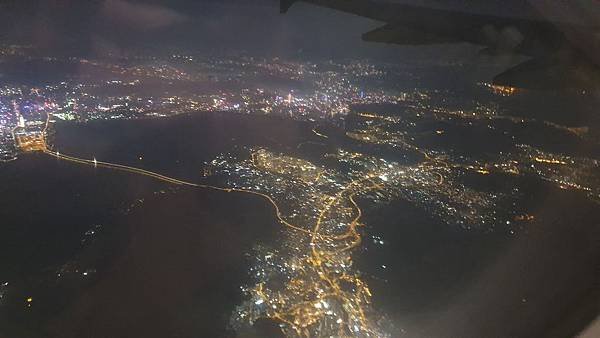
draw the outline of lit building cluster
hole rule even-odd
[[[256,261],[251,271],[256,283],[243,289],[247,295],[247,302],[238,307],[232,320],[233,326],[249,325],[259,318],[266,317],[277,321],[289,336],[342,336],[379,337],[386,336],[390,324],[371,307],[371,291],[359,272],[354,269],[352,255],[362,242],[362,212],[357,202],[359,198],[366,198],[382,204],[396,198],[408,200],[425,209],[446,222],[469,228],[500,221],[496,215],[496,200],[502,198],[467,188],[452,178],[456,175],[444,165],[425,161],[412,166],[402,165],[379,158],[341,149],[326,157],[336,160],[341,165],[322,167],[301,159],[260,149],[249,151],[248,157],[221,156],[211,163],[228,181],[229,186],[265,193],[277,200],[285,231],[279,248],[257,248]],[[348,171],[340,171],[340,167],[353,168]]]
[[[249,300],[237,309],[233,319],[233,326],[249,325],[258,318],[267,317],[279,322],[286,333],[293,336],[338,336],[351,335],[369,337],[386,336],[386,323],[370,306],[371,293],[366,282],[353,267],[352,254],[362,241],[362,212],[356,200],[360,198],[367,198],[381,204],[395,198],[401,198],[412,202],[447,222],[469,228],[496,221],[496,200],[500,197],[469,189],[451,178],[455,175],[444,164],[424,161],[413,166],[402,165],[379,158],[341,149],[336,153],[326,155],[331,159],[336,159],[341,166],[321,167],[301,159],[260,149],[250,151],[247,158],[222,156],[210,163],[227,179],[230,186],[265,193],[277,200],[286,231],[279,248],[258,248],[252,272],[256,284],[243,288]],[[339,171],[339,167],[353,168],[349,171]]]
[[[496,170],[512,174],[527,175],[532,175],[546,181],[550,182],[561,189],[570,190],[578,190],[584,192],[591,198],[600,202],[600,162],[594,159],[549,153],[533,147],[525,145],[518,145],[516,153],[508,154],[502,156],[495,162],[485,165],[491,170]]]
[[[58,107],[52,98],[44,97],[39,88],[31,87],[17,87],[5,86],[0,89],[0,161],[9,161],[15,159],[19,148],[23,148],[26,150],[36,148],[41,142],[45,142],[45,137],[44,132],[48,122],[49,114],[56,110]]]
[[[4,282],[0,283],[0,305],[2,305],[9,285],[9,282]]]
[[[406,93],[386,90],[380,86],[368,84],[382,79],[389,70],[384,71],[367,62],[355,61],[339,64],[302,62],[234,56],[229,58],[174,54],[163,58],[141,56],[137,55],[106,60],[91,60],[72,57],[66,58],[28,58],[32,62],[47,62],[50,69],[55,61],[73,65],[77,72],[60,81],[49,82],[42,86],[34,87],[22,84],[7,84],[0,89],[0,155],[3,160],[15,159],[16,153],[13,129],[25,123],[29,126],[36,124],[44,125],[48,113],[52,113],[53,119],[78,122],[109,119],[130,119],[154,117],[166,117],[178,114],[202,112],[227,112],[251,114],[272,114],[300,120],[322,120],[341,121],[348,114],[352,105],[359,104],[394,103],[406,98]],[[28,49],[17,49],[25,54]],[[17,50],[13,47],[6,50]]]
[[[255,283],[243,287],[247,301],[238,306],[232,318],[232,327],[248,326],[260,318],[269,318],[277,322],[287,336],[340,336],[379,337],[387,335],[395,329],[371,306],[371,293],[366,280],[353,266],[353,256],[363,240],[362,211],[356,199],[368,199],[378,204],[397,199],[408,201],[445,223],[468,230],[501,231],[513,236],[536,216],[517,205],[522,195],[519,185],[490,190],[465,184],[465,176],[472,175],[486,179],[491,175],[533,176],[562,188],[581,190],[597,202],[600,184],[597,160],[547,153],[530,146],[516,145],[516,152],[467,156],[463,153],[425,147],[420,144],[419,136],[442,137],[447,130],[432,122],[433,128],[425,131],[419,128],[419,122],[440,121],[459,123],[486,122],[495,117],[447,114],[415,109],[401,117],[373,112],[356,113],[348,117],[346,137],[362,144],[359,151],[338,148],[337,152],[325,154],[327,165],[318,165],[302,159],[261,149],[249,150],[247,155],[221,156],[211,163],[230,186],[265,193],[278,201],[278,211],[285,231],[279,246],[272,248],[258,246],[254,255],[255,261],[251,271]],[[392,148],[397,153],[405,153],[396,161],[382,158],[372,146]],[[371,240],[384,244],[387,240],[375,236]]]
[[[366,283],[353,267],[352,253],[361,242],[361,236],[358,229],[362,224],[360,219],[361,211],[354,198],[371,190],[383,188],[381,179],[377,173],[368,173],[363,177],[354,179],[330,168],[323,168],[304,160],[284,155],[272,153],[264,149],[251,150],[248,159],[239,159],[232,157],[222,157],[214,160],[212,164],[224,175],[229,178],[232,186],[266,193],[277,201],[286,231],[282,236],[281,247],[272,249],[257,248],[256,264],[251,271],[257,283],[244,288],[249,300],[237,309],[232,320],[233,327],[248,325],[259,318],[267,317],[279,322],[284,332],[291,336],[335,336],[386,337],[385,323],[381,323],[371,306],[371,293]]]

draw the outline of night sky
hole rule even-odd
[[[360,47],[360,34],[366,30],[376,27],[377,23],[364,19],[300,4],[288,15],[280,15],[277,1],[260,0],[252,1],[238,1],[234,0],[216,1],[209,0],[199,1],[176,0],[172,1],[145,1],[141,2],[118,0],[92,1],[64,0],[48,1],[5,1],[1,17],[3,39],[9,42],[30,42],[47,51],[60,53],[66,50],[89,53],[101,53],[111,49],[117,50],[137,46],[184,47],[202,50],[223,49],[282,54],[314,49],[323,54]]]
[[[215,50],[246,50],[254,54],[279,55],[304,55],[330,57],[351,56],[358,57],[365,56],[420,57],[438,54],[437,47],[420,48],[379,45],[361,42],[360,35],[382,24],[370,20],[298,2],[286,15],[279,14],[279,2],[275,0],[93,0],[86,1],[74,0],[0,0],[0,39],[5,42],[31,43],[45,53],[102,55],[110,52],[117,55],[119,51],[137,47],[179,47],[209,52]],[[552,16],[559,12],[563,20],[586,19],[581,13],[591,13],[587,1],[576,1],[571,13],[564,11],[560,6],[544,0],[513,0],[509,2],[475,0],[471,1],[461,0],[440,1],[430,0],[387,0],[387,2],[400,2],[454,10],[503,16],[536,17],[540,11],[546,16]],[[445,48],[444,53],[445,57],[464,56],[464,48]]]
[[[121,50],[139,46],[182,47],[210,51],[215,49],[236,50],[247,50],[255,54],[294,55],[308,54],[327,57],[417,54],[422,53],[414,48],[401,48],[365,43],[360,40],[360,34],[382,25],[374,21],[302,3],[295,5],[287,15],[280,15],[278,0],[151,0],[147,1],[119,0],[93,0],[89,1],[71,0],[30,1],[11,0],[0,2],[0,38],[6,42],[32,43],[42,51],[50,53],[81,53],[94,55],[108,52],[117,53]],[[445,3],[455,9],[491,12],[494,6],[463,5],[461,0]],[[439,2],[429,1],[424,4],[435,6]]]

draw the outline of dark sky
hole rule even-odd
[[[178,47],[209,52],[216,50],[246,50],[255,54],[282,55],[304,55],[334,57],[419,55],[429,50],[365,43],[360,40],[361,34],[382,25],[370,20],[298,2],[286,15],[279,14],[279,4],[277,0],[62,0],[0,0],[0,35],[5,42],[32,43],[43,53],[80,53],[98,55],[123,51],[138,47],[155,47],[163,50]],[[410,1],[414,3],[434,4],[438,2]],[[458,47],[456,54],[462,53]],[[452,51],[445,55],[454,55]]]
[[[116,53],[138,47],[155,47],[163,50],[176,47],[210,52],[216,50],[246,50],[254,54],[293,55],[300,54],[330,57],[348,56],[353,57],[383,55],[420,57],[424,54],[434,55],[439,47],[419,48],[379,45],[362,42],[359,36],[363,33],[382,24],[362,18],[298,2],[286,15],[279,14],[279,4],[277,0],[0,0],[0,39],[5,42],[32,43],[42,52],[55,53],[81,53],[95,55],[102,55],[108,52]],[[547,12],[558,11],[547,3],[551,0],[512,0],[508,1],[484,0],[378,0],[390,2],[400,2],[465,11],[506,16],[528,16],[532,7],[540,8]],[[448,57],[464,54],[464,47],[445,47],[443,54]],[[589,0],[573,0],[578,8],[584,8]]]
[[[188,0],[152,1],[116,0],[48,0],[26,1],[5,1],[0,16],[2,37],[5,41],[25,43],[30,42],[49,51],[77,48],[94,52],[105,48],[124,49],[140,45],[161,46],[183,46],[200,49],[212,49],[216,48],[239,49],[277,53],[292,52],[308,48],[327,53],[332,50],[351,49],[357,46],[362,32],[376,26],[371,21],[301,4],[287,15],[279,14],[277,1],[261,0],[221,0],[217,1],[207,0],[192,1]]]

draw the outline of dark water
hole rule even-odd
[[[210,161],[220,153],[238,150],[242,147],[267,147],[273,151],[294,154],[303,150],[297,146],[307,140],[318,138],[311,132],[312,124],[271,117],[225,113],[208,113],[200,112],[192,115],[182,115],[167,119],[152,119],[129,121],[100,121],[84,124],[58,124],[55,145],[55,149],[67,154],[87,158],[95,157],[99,160],[109,160],[115,163],[125,164],[148,169],[167,174],[174,177],[196,181],[200,179],[205,162]]]
[[[0,308],[0,336],[18,337],[23,336],[40,337],[39,330],[45,319],[67,304],[70,297],[89,285],[98,276],[93,270],[102,270],[106,264],[126,243],[128,231],[123,222],[122,212],[132,200],[141,198],[159,187],[152,182],[144,182],[134,177],[128,177],[72,165],[41,155],[27,155],[14,162],[0,166],[1,194],[0,258],[1,262],[0,280],[10,283],[5,291]],[[28,308],[26,300],[29,296],[34,299]],[[87,277],[82,274],[89,270]]]

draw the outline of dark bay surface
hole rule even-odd
[[[185,190],[172,195],[166,194],[145,201],[144,206],[131,213],[128,222],[131,228],[130,244],[113,263],[103,277],[48,323],[47,329],[53,337],[196,337],[200,334],[213,337],[222,337],[228,334],[226,329],[231,312],[241,300],[240,286],[248,282],[248,261],[244,254],[250,251],[255,243],[269,240],[278,230],[278,224],[269,206],[260,199],[226,193]]]
[[[96,158],[100,161],[110,161],[115,163],[124,164],[151,170],[178,178],[194,181],[201,180],[205,162],[211,161],[219,154],[252,147],[266,147],[274,151],[293,155],[304,150],[297,145],[309,140],[320,140],[312,131],[312,123],[300,122],[276,117],[227,113],[217,113],[199,112],[195,114],[182,115],[164,119],[152,119],[121,121],[98,121],[82,124],[58,123],[54,148],[62,153],[89,159]]]

